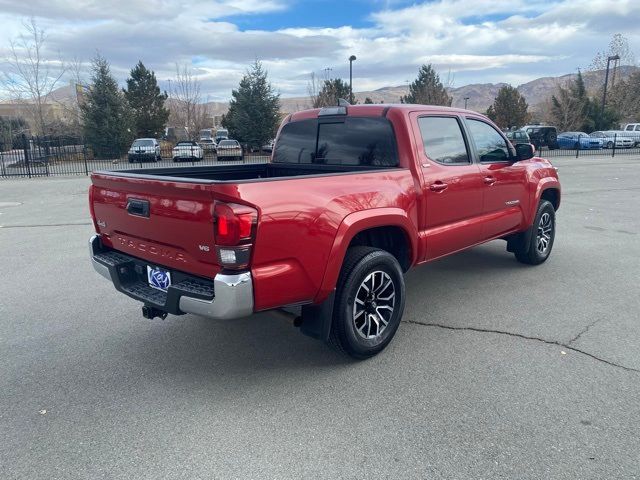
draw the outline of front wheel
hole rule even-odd
[[[611,141],[607,142],[606,147],[608,149],[612,149],[613,147],[613,143],[614,142]]]
[[[329,340],[329,344],[346,354],[358,359],[368,358],[382,351],[390,342],[398,329],[404,309],[405,297],[405,285],[402,270],[396,258],[386,251],[369,247],[352,247],[347,252],[337,285],[336,300]]]
[[[524,242],[517,248],[514,251],[516,258],[519,262],[531,265],[537,265],[546,261],[550,254],[554,243],[556,226],[555,215],[555,210],[552,204],[546,200],[541,200],[535,217],[529,242]]]

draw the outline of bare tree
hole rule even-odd
[[[606,51],[601,51],[596,54],[588,69],[594,71],[606,69],[609,57],[616,56],[620,58],[613,61],[610,76],[610,85],[615,86],[617,70],[620,65],[635,65],[636,61],[635,56],[629,44],[629,40],[621,33],[617,33],[612,36]]]
[[[38,28],[35,18],[31,17],[28,21],[22,22],[25,32],[9,43],[9,54],[7,59],[8,71],[4,72],[1,81],[4,88],[14,100],[23,102],[26,109],[30,112],[39,133],[46,133],[50,110],[49,103],[49,97],[65,73],[65,67],[62,61],[46,59],[44,46],[47,38],[44,30]]]
[[[171,101],[169,104],[170,116],[169,123],[175,126],[183,127],[187,130],[189,137],[196,138],[202,128],[206,128],[209,122],[209,117],[206,104],[202,102],[200,82],[189,67],[176,64],[176,77],[170,83],[169,94]]]

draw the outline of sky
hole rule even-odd
[[[17,38],[23,30],[22,23],[32,15],[46,34],[45,52],[52,61],[78,59],[88,64],[97,51],[110,62],[113,73],[122,84],[138,59],[154,71],[163,86],[175,75],[176,65],[187,65],[201,82],[203,96],[212,101],[226,101],[249,65],[257,58],[262,62],[274,87],[283,97],[306,96],[310,73],[348,79],[349,56],[354,54],[354,92],[404,84],[414,79],[421,64],[430,63],[456,87],[467,84],[507,82],[516,85],[541,77],[567,74],[587,66],[598,51],[606,50],[611,36],[616,33],[624,34],[640,58],[640,0],[439,0],[422,2],[399,0],[183,0],[179,2],[167,0],[0,0],[0,60],[6,57],[11,40]],[[0,61],[0,71],[7,65]]]

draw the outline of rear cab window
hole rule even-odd
[[[395,135],[391,123],[384,117],[337,117],[335,118],[307,119],[288,123],[284,125],[277,140],[273,157],[273,163],[304,164],[374,167],[395,167],[399,165]]]

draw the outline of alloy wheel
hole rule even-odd
[[[391,320],[393,315],[396,302],[396,294],[394,282],[386,272],[378,270],[368,274],[359,287],[356,294],[353,306],[353,320],[356,332],[363,338],[370,340],[379,338],[384,331]]]

